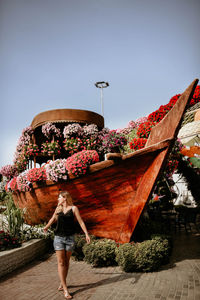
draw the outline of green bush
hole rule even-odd
[[[135,255],[135,259],[137,267],[137,271],[142,271],[146,272],[153,271],[157,270],[162,264],[166,262],[169,256],[168,245],[168,241],[166,240],[153,239],[153,240],[144,241],[144,242],[137,244]]]
[[[83,246],[86,244],[86,240],[85,235],[81,234],[76,234],[75,237],[75,242],[74,249],[72,255],[73,256],[75,260],[80,261],[81,261],[84,259]],[[97,239],[95,236],[90,235],[91,242]]]
[[[116,261],[121,268],[126,272],[131,272],[136,271],[137,267],[135,260],[135,258],[136,244],[130,243],[124,243],[126,244],[121,244],[115,251],[116,257]]]
[[[173,240],[171,235],[165,234],[153,234],[152,236],[151,234],[151,239],[158,239],[162,241],[167,240],[168,244],[168,253],[167,264],[169,260],[169,258],[170,254],[171,256],[173,245]]]
[[[12,200],[12,195],[11,193],[7,193],[5,204],[6,205],[6,209],[3,214],[4,214],[6,221],[5,228],[6,226],[9,232],[10,232],[11,236],[16,237],[20,235],[21,230],[23,230],[24,219],[23,218],[23,212],[20,208],[15,205],[13,199]]]
[[[157,270],[161,265],[169,261],[169,256],[170,250],[169,241],[159,236],[155,236],[152,240],[147,240],[143,242],[134,244],[132,243],[120,245],[116,250],[116,261],[122,268],[126,272],[130,272],[139,271],[148,272]]]
[[[111,266],[116,264],[115,257],[115,250],[117,246],[117,245],[114,240],[106,239],[103,239],[99,240],[93,241],[89,244],[85,244],[83,248],[83,252],[85,256],[84,259],[86,262],[91,263],[93,267],[98,267]]]

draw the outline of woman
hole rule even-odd
[[[58,205],[52,217],[44,228],[44,231],[47,232],[48,228],[57,220],[57,226],[55,231],[54,244],[54,248],[56,252],[58,267],[58,272],[60,280],[60,285],[58,290],[64,290],[64,295],[66,299],[70,299],[73,297],[69,293],[67,286],[66,281],[69,265],[70,256],[71,256],[74,245],[74,235],[75,231],[74,220],[74,214],[86,236],[87,243],[90,243],[90,238],[87,231],[86,227],[80,215],[78,208],[75,206],[73,206],[72,198],[70,194],[66,191],[62,191],[59,195],[58,200]]]

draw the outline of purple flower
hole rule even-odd
[[[48,180],[51,180],[56,182],[60,179],[67,180],[67,174],[66,163],[66,159],[58,159],[54,161],[49,161],[45,166],[47,177]]]
[[[56,128],[56,127],[53,123],[49,122],[45,124],[42,127],[42,133],[46,136],[44,137],[51,138],[54,134],[54,136],[59,137],[61,133],[60,134],[60,129]]]
[[[76,136],[81,137],[83,134],[83,128],[77,123],[72,123],[74,124],[70,124],[64,127],[63,133],[64,137],[65,138],[78,137]]]

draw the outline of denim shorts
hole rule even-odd
[[[55,252],[57,250],[61,250],[72,251],[74,248],[75,241],[74,239],[74,235],[70,235],[70,236],[63,237],[59,236],[55,236],[54,239],[53,246],[54,244],[54,248]]]

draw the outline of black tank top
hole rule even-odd
[[[64,237],[66,236],[73,235],[75,232],[74,216],[72,208],[66,213],[61,212],[59,213],[58,214],[57,224],[54,234],[55,232],[55,235]]]

